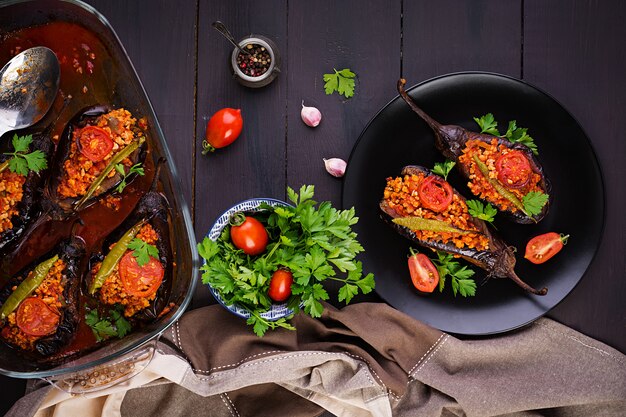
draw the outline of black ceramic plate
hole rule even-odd
[[[401,98],[397,97],[381,110],[364,130],[351,154],[343,185],[343,207],[355,207],[360,220],[355,229],[366,250],[363,258],[364,270],[376,275],[376,290],[383,299],[396,308],[434,327],[450,333],[476,335],[499,333],[522,326],[545,314],[565,297],[584,275],[600,242],[604,219],[604,193],[600,169],[589,140],[576,120],[557,102],[547,94],[521,81],[501,75],[484,73],[458,73],[435,78],[413,87],[409,93],[421,108],[442,124],[456,124],[472,130],[478,130],[472,117],[492,112],[504,131],[509,120],[517,120],[518,126],[526,127],[538,146],[539,158],[552,185],[554,201],[546,218],[537,225],[519,225],[498,217],[495,224],[503,239],[518,249],[516,272],[534,288],[549,287],[547,296],[535,296],[526,293],[508,279],[492,279],[482,284],[485,274],[476,267],[479,286],[475,297],[452,297],[449,281],[443,293],[436,292],[428,296],[420,295],[412,286],[407,267],[407,256],[411,242],[397,234],[379,218],[378,206],[387,177],[398,175],[403,166],[413,164],[432,168],[435,162],[445,160],[434,147],[434,135],[430,129],[408,106]],[[562,252],[545,264],[534,265],[522,258],[526,243],[532,237],[550,230],[571,235],[569,242]],[[465,196],[472,198],[460,174],[455,169],[448,178],[451,184]]]

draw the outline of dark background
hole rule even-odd
[[[191,204],[197,238],[201,238],[221,212],[238,201],[253,197],[285,198],[285,185],[316,184],[316,200],[329,200],[340,206],[342,182],[326,174],[321,158],[340,157],[346,160],[362,129],[378,110],[396,95],[395,84],[400,75],[412,85],[435,76],[457,71],[482,70],[518,77],[553,95],[579,121],[591,140],[603,171],[606,205],[605,231],[598,253],[579,285],[548,316],[626,353],[626,311],[623,298],[626,293],[625,228],[626,137],[623,122],[626,111],[626,3],[621,1],[563,0],[464,0],[412,1],[394,0],[307,1],[157,0],[89,0],[115,28],[150,97],[182,177],[185,195]],[[274,39],[282,55],[282,72],[274,83],[257,91],[237,85],[227,67],[231,46],[210,26],[214,20],[222,20],[238,38],[256,32]],[[208,118],[222,107],[242,108],[245,128],[238,142],[208,158],[201,155],[200,145]],[[348,67],[358,74],[356,95],[350,100],[324,95],[322,73]],[[5,413],[24,391],[24,381],[1,377],[2,395],[0,410]],[[322,110],[323,120],[320,126],[311,130],[300,121],[301,100]],[[192,308],[214,303],[207,289],[199,284]],[[585,199],[585,190],[580,190],[580,198]],[[580,221],[585,222],[585,213],[580,213]]]

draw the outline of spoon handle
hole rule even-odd
[[[251,54],[247,51],[241,48],[233,36],[224,24],[220,21],[216,21],[212,23],[213,28],[214,28],[219,32],[237,48],[242,52],[249,55]]]

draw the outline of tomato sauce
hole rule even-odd
[[[105,46],[94,33],[77,24],[65,22],[54,22],[46,25],[26,28],[6,34],[0,38],[0,63],[6,63],[15,55],[30,47],[43,46],[50,48],[58,57],[61,69],[60,90],[50,111],[38,125],[43,129],[53,122],[53,139],[56,143],[69,120],[82,109],[98,104],[113,104],[121,108],[125,103],[112,103],[115,83],[111,81],[116,79],[118,73],[115,62]],[[100,252],[104,240],[131,213],[141,196],[150,188],[155,168],[149,150],[144,165],[145,176],[139,176],[127,186],[117,208],[108,207],[102,200],[83,210],[79,215],[64,221],[42,221],[22,245],[17,255],[9,262],[2,262],[11,268],[2,272],[10,277],[51,250],[62,240],[68,238],[79,217],[83,222],[77,226],[76,233],[86,242],[87,256],[81,267],[83,273],[88,269],[87,260],[91,253]],[[73,342],[57,355],[62,357],[94,347],[97,343],[92,331],[84,322],[85,304],[93,308],[97,302],[81,292],[79,307],[80,324]],[[144,115],[132,114],[138,119]]]

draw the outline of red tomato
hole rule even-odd
[[[241,132],[243,124],[243,120],[240,109],[224,108],[215,113],[210,119],[207,125],[206,132],[206,142],[203,144],[204,148],[203,155],[218,148],[222,148],[227,146],[237,139]]]
[[[120,261],[119,266],[119,271],[122,284],[126,292],[131,295],[138,297],[149,297],[157,291],[162,282],[164,274],[164,270],[162,264],[158,259],[151,257],[148,263],[140,267],[132,251],[127,251]]]
[[[16,314],[16,324],[22,331],[28,335],[38,337],[44,336],[52,333],[56,330],[60,320],[60,316],[58,312],[50,308],[42,299],[34,297],[27,297],[20,305]]]
[[[258,255],[265,251],[269,238],[266,230],[262,223],[252,217],[246,216],[242,213],[235,213],[231,219],[231,228],[230,233],[232,242],[237,248],[242,250],[248,255]]]
[[[421,202],[424,207],[437,212],[444,211],[449,206],[452,201],[453,195],[453,191],[451,186],[446,181],[439,177],[434,175],[432,175],[425,178],[420,185],[418,189],[418,194]]]
[[[428,293],[432,293],[439,283],[439,274],[435,266],[427,256],[423,254],[415,254],[411,248],[411,255],[408,260],[408,266],[413,284],[417,290]]]
[[[114,145],[109,133],[105,130],[96,126],[87,126],[79,131],[78,146],[81,153],[93,162],[98,162],[104,159],[111,151]]]
[[[293,274],[288,270],[283,269],[279,269],[274,272],[271,278],[269,287],[268,294],[271,299],[276,302],[283,302],[287,300],[291,295],[291,286],[293,282]]]
[[[540,264],[545,262],[550,259],[559,252],[567,242],[569,235],[564,235],[553,232],[549,232],[532,238],[527,244],[524,258],[535,264]]]
[[[518,189],[524,187],[529,181],[532,174],[532,170],[528,159],[524,153],[518,150],[513,150],[501,156],[496,160],[495,165],[498,180],[505,186],[508,188]]]

